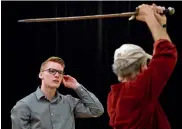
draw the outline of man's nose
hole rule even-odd
[[[59,78],[57,77],[59,77],[59,73],[57,72],[56,71],[55,77]]]

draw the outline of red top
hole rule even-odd
[[[107,110],[110,118],[109,124],[115,129],[170,129],[170,125],[165,114],[160,105],[158,101],[158,98],[163,88],[167,82],[171,75],[176,64],[177,60],[177,51],[175,45],[167,40],[161,39],[154,43],[154,53],[147,70],[137,76],[137,79],[133,80],[133,81],[116,84],[111,86],[111,90],[108,96],[107,106]]]

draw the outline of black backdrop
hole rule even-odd
[[[110,89],[110,85],[117,82],[117,79],[112,72],[111,68],[114,50],[122,44],[130,42],[131,43],[137,44],[144,48],[147,52],[152,54],[153,44],[152,36],[147,27],[146,24],[136,21],[129,22],[127,18],[116,18],[101,20],[88,20],[63,22],[31,23],[18,23],[17,21],[21,19],[55,17],[74,16],[129,12],[135,10],[135,7],[142,3],[146,3],[150,4],[153,2],[116,1],[108,2],[85,2],[58,1],[52,2],[27,2],[29,1],[15,2],[1,1],[1,18],[2,66],[2,129],[11,129],[10,112],[11,109],[18,100],[35,91],[40,82],[38,78],[38,74],[41,63],[50,56],[59,56],[65,60],[66,64],[65,73],[73,76],[89,90],[95,94],[101,101],[105,109],[105,113],[100,118],[80,119],[76,119],[76,128],[79,129],[109,129],[108,122],[109,120],[106,109],[107,95]],[[180,129],[180,123],[181,119],[176,116],[180,114],[177,108],[181,102],[177,100],[180,96],[180,88],[181,84],[180,81],[181,49],[181,22],[180,18],[182,9],[181,8],[182,2],[160,2],[158,1],[154,3],[167,7],[171,6],[176,9],[175,15],[168,17],[168,31],[173,41],[176,45],[179,53],[179,59],[174,72],[163,91],[159,99],[167,115],[173,129]],[[73,90],[64,88],[62,85],[58,90],[63,94],[70,94],[77,97]]]

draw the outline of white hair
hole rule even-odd
[[[112,69],[114,73],[115,73],[118,78],[119,81],[121,81],[125,78],[130,78],[134,75],[140,71],[141,65],[145,65],[147,62],[147,57],[143,57],[139,59],[127,67],[124,67],[123,69],[123,64],[124,66],[127,62],[127,60],[123,59],[119,59],[114,62],[112,66]]]

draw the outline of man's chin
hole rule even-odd
[[[53,88],[57,88],[55,89],[59,88],[60,85],[51,85],[48,87]]]

